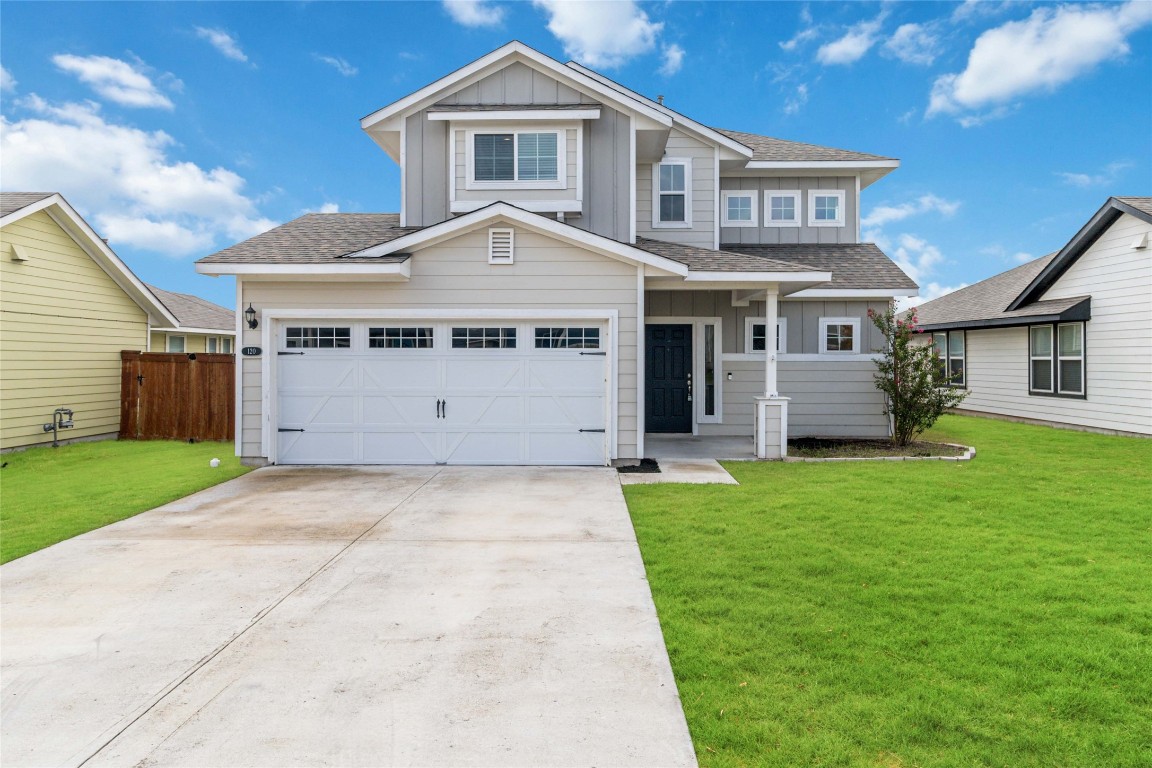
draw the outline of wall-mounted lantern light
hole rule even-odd
[[[256,318],[256,311],[251,303],[244,313],[249,329],[255,329],[258,327],[258,322]]]

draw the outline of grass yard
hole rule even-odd
[[[697,754],[702,766],[952,766],[1121,767],[1152,766],[1152,440],[1106,436],[949,415],[925,439],[977,446],[973,462],[736,463],[726,465],[741,486],[636,485],[625,488]]]
[[[66,445],[59,448],[36,448],[0,456],[0,463],[8,462],[0,471],[0,562],[7,562],[66,539],[143,512],[245,473],[230,443],[188,443],[164,441],[103,441]],[[219,468],[211,468],[208,461],[215,456],[222,460]]]

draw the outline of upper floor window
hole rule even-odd
[[[800,226],[800,191],[774,191],[765,193],[765,226],[773,227]]]
[[[653,227],[691,227],[691,190],[689,185],[691,177],[691,159],[668,159],[654,166],[653,193]]]
[[[757,192],[745,190],[722,191],[722,201],[721,205],[722,217],[722,226],[735,227],[757,227]]]
[[[860,348],[860,319],[853,317],[821,317],[819,321],[820,343],[819,352],[823,354],[828,353],[858,353]]]
[[[841,190],[810,190],[809,195],[809,226],[843,226],[845,222],[845,193]]]
[[[472,133],[472,181],[492,183],[507,182],[556,182],[560,180],[560,158],[563,151],[563,141],[560,131],[540,132]]]

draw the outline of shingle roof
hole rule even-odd
[[[51,192],[6,192],[0,194],[0,216],[6,216],[21,209],[55,194]]]
[[[789,272],[796,273],[829,271],[794,261],[777,260],[766,256],[722,250],[716,250],[638,237],[636,243],[637,248],[688,266],[691,271],[722,272]]]
[[[226,331],[233,331],[235,326],[235,317],[233,311],[193,295],[171,292],[149,285],[147,286],[177,319],[182,327],[211,329]]]
[[[876,155],[798,142],[784,140],[766,136],[737,131],[715,128],[719,132],[753,150],[752,161],[789,162],[822,161],[882,161],[895,159]]]
[[[1069,298],[1038,301],[1009,312],[1007,307],[1055,257],[1053,253],[920,305],[916,310],[919,325],[930,329],[955,325],[990,321],[994,324],[1007,324],[1014,320],[1061,314],[1085,301],[1088,297],[1081,296]]]
[[[917,284],[902,271],[882,250],[872,243],[852,244],[781,244],[777,245],[721,244],[721,249],[773,260],[803,265],[807,269],[831,272],[833,277],[831,282],[814,286],[813,290],[827,289],[844,290],[887,289],[905,290],[918,288]]]
[[[199,260],[203,263],[322,264],[332,260],[417,231],[421,228],[399,226],[399,214],[391,213],[368,214],[364,213],[315,213],[306,215]],[[406,260],[406,254],[375,258],[376,263],[393,263]]]
[[[1116,197],[1117,200],[1152,216],[1152,197]]]

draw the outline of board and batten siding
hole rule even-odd
[[[653,163],[638,163],[636,167],[636,232],[638,236],[708,248],[716,246],[716,151],[714,147],[674,127],[670,133],[665,152],[665,159],[691,158],[691,227],[653,227]]]
[[[1041,298],[1052,299],[1091,295],[1091,320],[1085,324],[1086,399],[1028,395],[1028,329],[1020,328],[967,331],[967,375],[970,394],[961,409],[1093,428],[1152,435],[1152,251],[1131,247],[1141,233],[1152,233],[1152,225],[1124,213],[1057,281]]]
[[[50,442],[52,434],[43,432],[42,425],[51,421],[55,408],[73,408],[76,427],[61,433],[67,439],[116,435],[120,424],[120,350],[145,350],[148,336],[147,315],[116,283],[44,210],[22,218],[0,230],[0,450]],[[12,244],[20,245],[30,257],[26,262],[12,261]]]
[[[800,243],[851,244],[858,243],[856,177],[800,177],[796,178],[774,177],[722,176],[720,180],[720,190],[756,190],[757,227],[720,227],[721,242],[727,244],[796,244]],[[814,190],[844,191],[845,213],[844,226],[809,227],[809,192]],[[776,190],[800,191],[800,225],[789,227],[764,227],[766,193]]]
[[[538,201],[577,200],[577,145],[580,132],[574,127],[575,121],[553,123],[464,123],[452,125],[455,190],[455,200],[490,202],[508,199],[509,194],[514,194],[517,200]],[[510,191],[506,189],[467,189],[468,170],[467,165],[467,140],[471,131],[487,133],[509,132],[516,130],[563,131],[566,158],[564,163],[565,185],[564,189],[517,189]]]
[[[636,459],[637,315],[637,267],[599,255],[516,226],[514,263],[510,265],[488,265],[486,228],[413,252],[409,283],[332,282],[243,282],[243,304],[252,303],[256,308],[346,310],[449,310],[490,309],[523,311],[614,310],[618,313],[618,357],[616,378],[618,457]],[[247,458],[261,457],[261,358],[242,358],[242,402],[241,455]],[[245,330],[238,346],[261,344],[260,331]],[[274,356],[278,340],[264,354]]]

